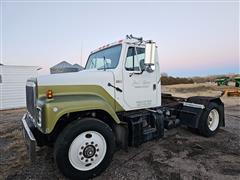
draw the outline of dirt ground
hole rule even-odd
[[[222,98],[225,104],[225,115],[226,127],[220,129],[219,133],[213,137],[209,138],[202,137],[189,131],[187,128],[181,127],[165,132],[165,137],[157,141],[153,141],[143,144],[138,148],[129,148],[129,151],[127,152],[121,150],[115,153],[112,163],[102,175],[96,178],[96,180],[107,179],[119,179],[148,180],[152,179],[191,180],[211,179],[218,180],[240,180],[240,97],[225,97]],[[57,169],[53,159],[53,149],[46,147],[37,149],[37,158],[36,163],[31,164],[28,160],[26,150],[23,139],[21,129],[21,118],[26,110],[23,109],[16,110],[0,111],[0,175],[0,179],[65,179]],[[208,95],[212,96],[219,95],[225,87],[218,87],[211,84],[196,84],[192,85],[176,85],[163,87],[164,92],[172,93],[177,96],[186,97],[194,95]]]

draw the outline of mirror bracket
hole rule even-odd
[[[147,64],[146,70],[148,73],[152,73],[154,71],[151,66],[150,63],[148,66]]]

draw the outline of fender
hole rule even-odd
[[[91,110],[102,110],[106,112],[112,117],[115,122],[119,125],[120,121],[114,110],[112,106],[102,98],[96,95],[92,95],[90,94],[88,95],[71,95],[57,96],[50,100],[39,100],[38,104],[41,106],[42,103],[42,105],[41,110],[42,108],[43,125],[42,129],[43,133],[47,134],[51,133],[60,117],[68,113],[84,111]],[[44,119],[48,119],[48,121],[44,121]]]
[[[202,105],[205,107],[203,108],[198,108],[194,107],[182,106],[181,111],[180,109],[179,117],[182,123],[190,127],[194,128],[198,128],[200,120],[206,108],[208,108],[210,102],[214,102],[219,105],[220,111],[222,114],[223,119],[220,119],[220,126],[225,126],[224,109],[224,105],[220,98],[218,97],[212,97],[198,96],[195,96],[187,98],[186,102],[191,103],[193,103],[197,105]]]
[[[223,119],[220,120],[220,126],[223,126],[224,128],[225,125],[224,104],[221,100],[220,97],[216,97],[200,96],[192,96],[194,97],[189,97],[187,100],[187,102],[191,102],[199,104],[203,104],[205,107],[209,107],[208,106],[210,102],[214,102],[219,105],[220,111],[221,112],[223,113]]]

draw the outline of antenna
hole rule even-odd
[[[81,42],[81,52],[80,63],[82,67],[82,58],[83,46],[83,42]]]

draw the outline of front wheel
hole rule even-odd
[[[108,125],[101,121],[93,118],[85,118],[79,121],[76,121],[67,126],[59,136],[56,142],[54,152],[55,160],[60,171],[67,177],[71,179],[86,179],[94,177],[98,175],[105,170],[111,161],[114,152],[115,144],[115,140],[114,135],[111,129]]]
[[[220,109],[218,104],[214,103],[215,102],[210,102],[210,103],[207,109],[204,113],[201,120],[199,125],[199,129],[200,133],[204,136],[209,137],[217,133],[218,130],[220,125],[220,121],[222,120],[223,116],[223,114]]]

